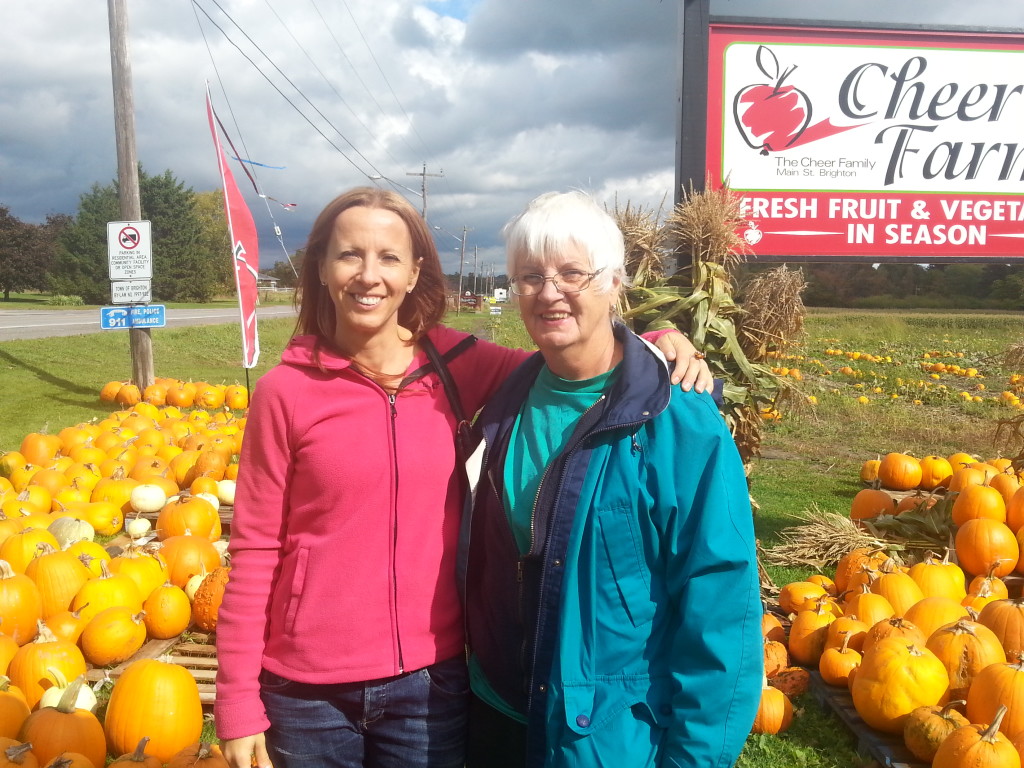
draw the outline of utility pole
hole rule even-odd
[[[427,173],[426,168],[426,163],[424,160],[422,171],[418,172],[407,172],[407,175],[421,177],[421,195],[422,201],[421,214],[425,222],[427,218],[426,214],[427,208],[427,188],[426,179],[428,176],[437,177],[443,177],[443,170],[439,173]]]
[[[474,261],[473,284],[473,292],[475,296],[478,293],[477,286],[478,273],[479,267],[478,250],[478,246],[474,246]]]
[[[457,314],[461,314],[462,299],[465,256],[465,244],[468,228],[464,225],[463,230],[463,234],[461,240],[460,259],[459,282],[457,304]]]
[[[141,209],[137,159],[131,69],[127,38],[127,17],[126,0],[108,0],[108,18],[110,42],[118,184],[120,214],[123,221],[141,221]],[[132,379],[141,391],[153,383],[154,373],[151,336],[148,328],[132,328],[128,329],[132,367]]]

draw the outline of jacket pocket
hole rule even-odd
[[[657,605],[651,594],[651,577],[644,555],[643,544],[635,511],[628,507],[619,507],[601,511],[598,516],[603,543],[609,562],[611,571],[623,605],[634,627],[639,627],[653,621]]]
[[[299,548],[295,556],[295,568],[291,581],[291,585],[285,617],[285,632],[289,634],[293,632],[301,601],[307,569],[309,548]]]

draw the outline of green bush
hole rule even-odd
[[[46,304],[56,306],[83,306],[84,302],[82,297],[77,295],[53,294],[50,298],[46,300]]]

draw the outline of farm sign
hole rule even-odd
[[[812,29],[711,23],[709,30],[707,164],[713,185],[727,181],[740,196],[745,238],[758,259],[912,261],[1008,260],[1024,257],[1024,36],[971,33]]]

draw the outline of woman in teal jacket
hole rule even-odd
[[[464,523],[460,573],[466,609],[473,701],[469,766],[574,766],[628,768],[652,766],[731,766],[749,732],[758,704],[762,670],[759,594],[751,516],[744,473],[735,445],[710,395],[674,390],[660,354],[611,318],[622,281],[622,237],[611,218],[584,194],[542,195],[506,227],[510,273],[525,325],[541,351],[517,369],[476,422],[483,441],[483,468]]]

